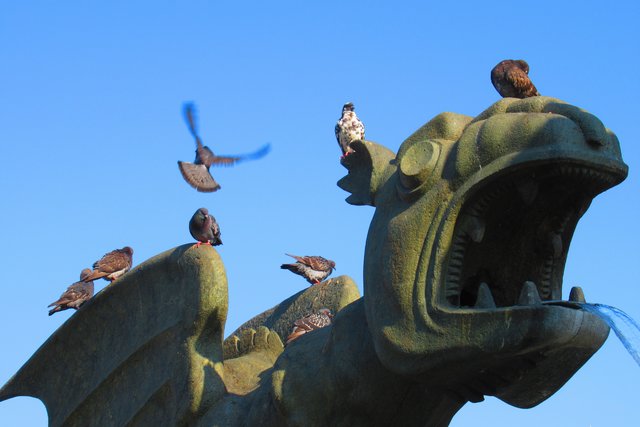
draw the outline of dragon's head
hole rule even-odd
[[[367,319],[379,359],[388,369],[454,391],[464,400],[477,401],[490,394],[516,406],[529,407],[538,404],[559,389],[603,343],[610,330],[598,317],[580,310],[544,303],[561,299],[563,273],[568,249],[576,224],[595,196],[625,179],[628,167],[622,161],[618,140],[594,115],[551,97],[536,97],[519,100],[505,97],[474,119],[453,113],[441,113],[407,139],[396,154],[370,141],[355,141],[351,147],[356,151],[342,160],[349,172],[337,185],[351,193],[346,202],[357,205],[368,204],[376,208],[367,239],[364,272],[365,303]],[[580,292],[573,292],[574,298],[580,299]]]

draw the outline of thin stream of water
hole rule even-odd
[[[590,312],[597,315],[605,321],[616,334],[624,346],[640,367],[640,327],[637,322],[620,309],[608,305],[600,304],[580,303],[579,306],[586,311]]]

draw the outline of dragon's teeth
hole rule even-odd
[[[478,289],[477,298],[475,308],[497,308],[489,287],[486,282],[482,282]]]
[[[523,285],[518,300],[518,305],[522,306],[535,305],[541,304],[541,299],[536,286],[534,282],[530,281],[526,281]]]
[[[571,288],[569,297],[569,301],[585,303],[586,301],[582,288],[577,286]]]
[[[554,259],[558,259],[562,255],[563,247],[563,243],[561,235],[557,233],[552,233],[551,238],[551,242],[552,254]]]
[[[480,243],[484,236],[486,226],[484,221],[478,217],[470,215],[466,215],[462,220],[462,230],[473,242]]]
[[[532,180],[527,180],[522,182],[517,185],[517,190],[522,200],[527,206],[531,205],[538,195],[538,191],[539,187],[538,183],[531,179]]]

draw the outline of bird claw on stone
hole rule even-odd
[[[207,245],[212,246],[212,245],[209,241],[205,242],[202,242],[198,241],[194,246],[198,248],[202,245]]]

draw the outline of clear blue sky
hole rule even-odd
[[[323,255],[336,261],[339,274],[350,274],[361,286],[365,238],[373,208],[348,206],[335,182],[344,175],[332,129],[345,101],[353,101],[367,128],[367,137],[394,150],[418,127],[440,112],[451,111],[474,116],[499,99],[488,78],[491,67],[504,58],[526,58],[532,79],[542,94],[556,97],[593,112],[618,135],[630,173],[626,182],[597,198],[576,229],[565,272],[565,297],[571,285],[582,285],[588,300],[617,306],[640,321],[638,213],[640,207],[639,30],[640,7],[636,1],[528,2],[361,2],[325,2],[301,6],[302,2],[124,1],[99,2],[7,1],[0,4],[0,184],[2,192],[0,261],[5,304],[0,313],[0,381],[2,385],[73,312],[67,311],[48,318],[46,308],[87,266],[111,249],[131,245],[136,265],[161,251],[192,241],[186,224],[197,207],[207,206],[221,224],[224,244],[219,250],[227,268],[231,298],[227,334],[246,320],[306,286],[302,279],[278,268],[287,253]],[[494,399],[463,407],[451,426],[637,426],[640,370],[612,333],[602,349],[553,397],[532,410],[516,409]],[[243,153],[271,141],[272,153],[262,160],[213,171],[223,190],[214,194],[196,193],[182,181],[175,161],[193,159],[193,141],[181,117],[181,104],[189,99],[197,103],[203,140],[219,154]],[[46,426],[45,407],[34,399],[22,398],[0,403],[0,426]]]

